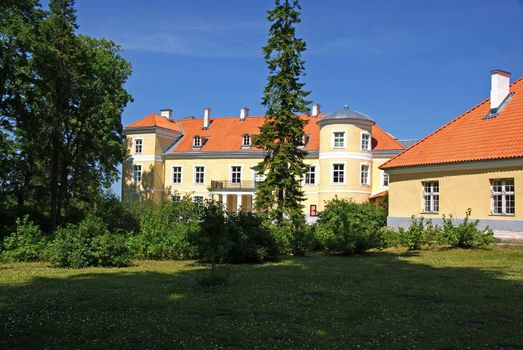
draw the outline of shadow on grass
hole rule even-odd
[[[29,273],[33,276],[27,283],[0,285],[0,348],[110,348],[315,348],[381,347],[396,348],[479,348],[522,349],[523,345],[521,330],[523,326],[523,290],[521,282],[506,279],[504,271],[446,267],[435,260],[447,257],[460,260],[455,251],[445,255],[429,254],[421,261],[411,261],[411,256],[383,253],[350,258],[340,257],[314,257],[285,259],[278,263],[263,265],[227,266],[232,280],[224,288],[203,288],[196,282],[209,272],[192,263],[146,262],[134,268],[104,271],[40,269]]]

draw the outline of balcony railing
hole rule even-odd
[[[211,191],[218,190],[255,190],[258,182],[256,181],[247,181],[233,182],[229,180],[212,180],[211,183]]]

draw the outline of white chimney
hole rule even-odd
[[[491,110],[493,109],[497,109],[509,94],[510,79],[511,73],[501,70],[497,69],[492,71],[491,72],[491,85],[490,106]]]
[[[311,116],[314,118],[318,117],[320,113],[320,107],[322,107],[318,104],[313,104],[312,107]]]
[[[243,121],[248,117],[249,108],[245,107],[242,107],[240,111],[240,120]]]
[[[160,110],[160,115],[163,117],[168,118],[166,119],[171,120],[173,115],[173,110],[171,109],[164,109]]]
[[[211,108],[208,107],[204,109],[204,115],[203,128],[205,129],[209,128],[210,124],[210,120]]]

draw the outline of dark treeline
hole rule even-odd
[[[58,226],[73,220],[94,206],[102,191],[118,178],[117,164],[125,158],[125,150],[121,114],[125,106],[132,98],[123,86],[131,72],[130,64],[121,57],[120,47],[111,41],[78,34],[73,0],[51,0],[47,9],[42,7],[38,0],[3,0],[0,4],[0,209],[3,234],[18,217],[27,213],[49,233]]]

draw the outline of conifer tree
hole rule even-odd
[[[266,153],[264,160],[254,168],[260,174],[266,174],[265,180],[259,184],[257,189],[256,208],[260,211],[267,213],[279,224],[286,217],[296,218],[301,217],[302,202],[304,198],[300,180],[305,171],[304,159],[306,152],[300,149],[306,121],[297,114],[307,113],[309,101],[305,99],[309,93],[303,89],[304,84],[299,81],[304,74],[304,62],[301,58],[301,54],[306,50],[306,43],[301,39],[297,38],[295,25],[301,21],[299,17],[301,8],[297,0],[275,0],[275,9],[269,10],[267,18],[271,23],[267,45],[263,47],[264,57],[269,69],[268,83],[265,87],[262,104],[266,107],[266,116],[264,124],[260,129],[260,133],[255,140],[255,145],[263,149]]]

